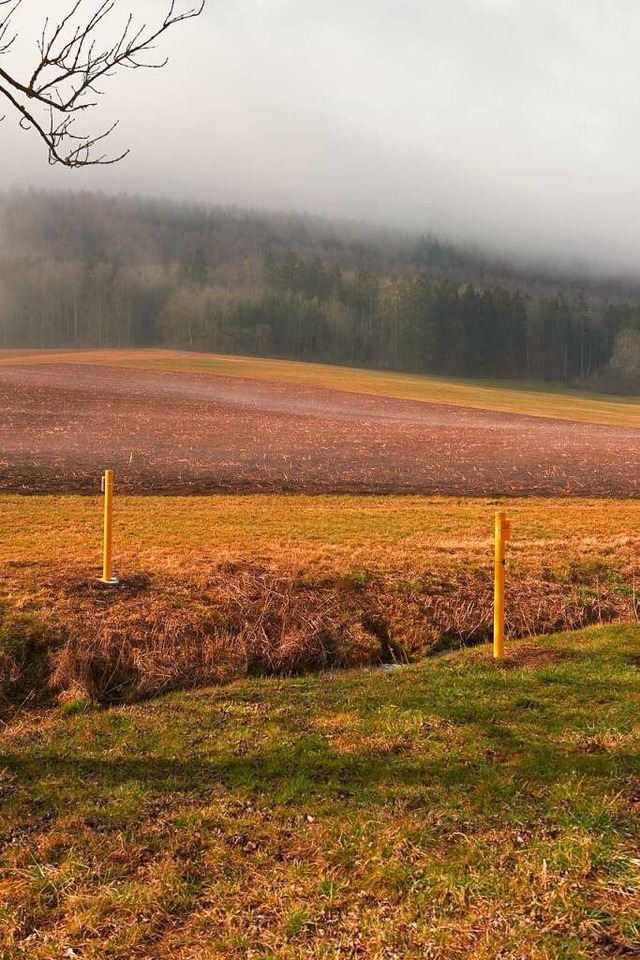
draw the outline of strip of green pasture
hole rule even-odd
[[[72,702],[55,713],[6,731],[1,762],[3,863],[0,939],[6,957],[44,960],[71,948],[82,957],[211,956],[232,960],[250,956],[305,960],[357,955],[365,960],[383,957],[526,957],[536,960],[591,960],[633,954],[637,944],[638,656],[639,628],[619,626],[550,638],[542,647],[552,660],[545,666],[502,669],[474,651],[394,671],[237,682],[225,688],[173,695],[133,707],[103,711]]]

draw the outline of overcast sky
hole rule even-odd
[[[202,18],[177,27],[162,46],[172,59],[164,71],[129,72],[105,85],[106,94],[90,120],[96,129],[120,115],[121,125],[112,147],[130,146],[133,154],[119,166],[75,172],[49,168],[40,142],[18,128],[10,113],[0,127],[3,186],[42,186],[142,193],[279,209],[296,209],[409,226],[477,240],[515,251],[589,258],[604,265],[640,271],[640,3],[633,0],[223,0],[209,0]],[[1,64],[29,74],[43,17],[68,12],[70,0],[23,0],[20,45]],[[163,0],[117,0],[118,16],[112,15],[114,30],[132,7],[139,17],[157,21],[165,7]]]

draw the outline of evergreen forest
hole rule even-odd
[[[640,278],[598,276],[586,270],[524,262],[452,243],[438,237],[304,216],[98,195],[27,192],[0,194],[0,347],[34,348],[163,346],[194,350],[306,360],[457,377],[548,381],[627,393],[640,393]]]

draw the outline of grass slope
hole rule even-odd
[[[640,427],[640,403],[637,398],[623,398],[540,383],[513,381],[488,381],[458,380],[301,362],[189,353],[154,349],[147,350],[33,351],[0,351],[0,363],[94,363],[150,369],[184,371],[273,381],[342,390],[350,392],[456,405],[460,406],[617,426]]]
[[[4,960],[81,956],[87,960],[187,960],[258,958],[333,960],[419,960],[587,960],[636,955],[640,942],[636,911],[638,890],[638,627],[616,626],[510,648],[511,664],[496,667],[485,648],[390,672],[361,672],[283,680],[238,682],[224,688],[170,696],[143,705],[100,712],[75,703],[40,717],[26,714],[5,731],[0,767],[2,863],[0,882],[0,952]]]

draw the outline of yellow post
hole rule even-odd
[[[118,583],[118,579],[113,576],[112,562],[113,550],[113,506],[114,484],[114,472],[111,470],[106,470],[102,482],[102,487],[104,494],[104,523],[103,546],[103,575],[101,579],[102,583],[108,585],[114,585]]]
[[[510,524],[504,512],[497,512],[495,516],[495,567],[494,590],[494,643],[493,654],[495,659],[502,659],[504,655],[504,618],[505,596],[505,542],[510,538]]]

